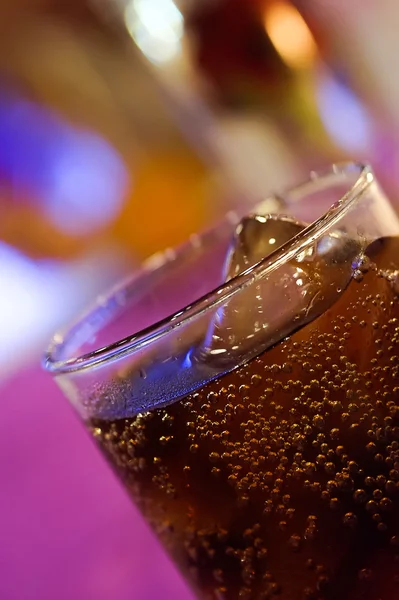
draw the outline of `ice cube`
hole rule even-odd
[[[360,256],[362,249],[360,244],[343,232],[335,232],[320,239],[297,256],[266,275],[254,279],[250,285],[240,290],[221,308],[217,310],[208,328],[207,334],[197,353],[201,360],[209,359],[226,362],[242,361],[257,354],[292,333],[297,329],[318,316],[334,303],[350,282],[353,271],[352,264]],[[303,230],[306,224],[288,217],[272,215],[255,215],[244,218],[238,225],[225,263],[225,281],[230,280],[259,262]]]
[[[244,218],[237,226],[235,231],[233,240],[228,253],[225,264],[225,281],[229,280],[269,255],[275,250],[295,236],[306,227],[306,223],[301,223],[289,217],[272,215],[265,216],[257,215],[253,215]]]

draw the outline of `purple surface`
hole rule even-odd
[[[149,600],[156,599],[191,600],[192,596],[169,560],[164,554],[79,422],[76,416],[50,377],[38,368],[31,368],[15,377],[0,389],[1,410],[0,429],[0,600]]]

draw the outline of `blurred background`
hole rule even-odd
[[[311,170],[337,160],[352,158],[371,161],[393,202],[399,187],[398,167],[399,87],[395,61],[399,47],[396,32],[399,8],[395,0],[333,0],[4,0],[0,6],[0,378],[4,380],[24,363],[39,356],[53,330],[71,318],[90,299],[157,250],[179,243],[239,204],[248,206],[269,192],[297,181]]]
[[[104,494],[108,475],[53,385],[38,367],[40,356],[54,330],[70,320],[89,301],[153,253],[186,240],[191,233],[207,227],[229,210],[248,207],[269,193],[300,180],[310,171],[344,159],[369,160],[393,204],[399,206],[399,77],[397,73],[399,4],[394,0],[96,0],[3,0],[0,4],[0,396],[2,411],[0,422],[1,476],[7,483],[1,512],[11,544],[0,555],[0,595],[3,600],[37,598],[131,598],[131,556],[138,554],[125,530],[132,511],[114,482]],[[79,539],[81,552],[69,587],[55,591],[58,580],[66,576],[61,567],[62,557],[70,565]],[[107,553],[99,555],[92,532],[98,530],[99,518],[108,522]],[[28,481],[40,484],[28,511],[22,500]],[[168,598],[189,597],[177,579],[162,596]],[[93,516],[91,505],[96,493],[102,497],[101,515]],[[144,584],[134,598],[159,598]],[[7,458],[12,444],[20,474]],[[26,587],[13,575],[26,568]],[[28,540],[34,552],[21,562]],[[54,577],[54,586],[44,584],[50,568]],[[83,556],[97,556],[98,562],[84,563]],[[148,553],[157,552],[147,539]],[[117,524],[109,515],[119,514]]]

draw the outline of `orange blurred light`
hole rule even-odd
[[[292,68],[306,68],[313,62],[317,54],[317,47],[313,36],[308,26],[296,8],[289,3],[282,0],[278,0],[267,7],[264,17],[264,24],[266,31],[278,53],[287,65]]]

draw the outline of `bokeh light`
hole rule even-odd
[[[267,7],[264,18],[264,23],[266,31],[269,36],[271,41],[285,63],[292,68],[300,68],[309,67],[312,63],[317,55],[317,47],[311,31],[303,18],[296,8],[289,3],[282,0],[278,0]]]
[[[176,5],[172,0],[130,0],[125,10],[125,23],[132,37],[145,56],[151,61],[158,64],[165,63],[171,60],[180,54],[184,27],[183,17]]]
[[[83,235],[102,227],[114,219],[121,209],[127,189],[128,177],[123,161],[111,144],[96,133],[70,125],[47,108],[14,96],[0,94],[0,174],[5,181],[11,182],[14,199],[21,201],[34,201],[47,217],[59,230],[72,235]]]
[[[55,329],[76,315],[97,293],[120,277],[123,272],[123,268],[112,248],[104,248],[101,254],[95,253],[65,264],[54,260],[45,260],[35,261],[10,245],[0,242],[0,328],[1,335],[0,354],[0,382],[15,369],[19,368],[37,352],[37,362],[42,350]],[[100,261],[102,266],[101,270],[97,268]]]
[[[364,153],[370,148],[372,134],[371,127],[373,122],[364,105],[353,90],[340,78],[328,71],[324,71],[319,75],[316,87],[316,99],[321,119],[326,130],[333,141],[341,148],[348,152],[359,153]]]

